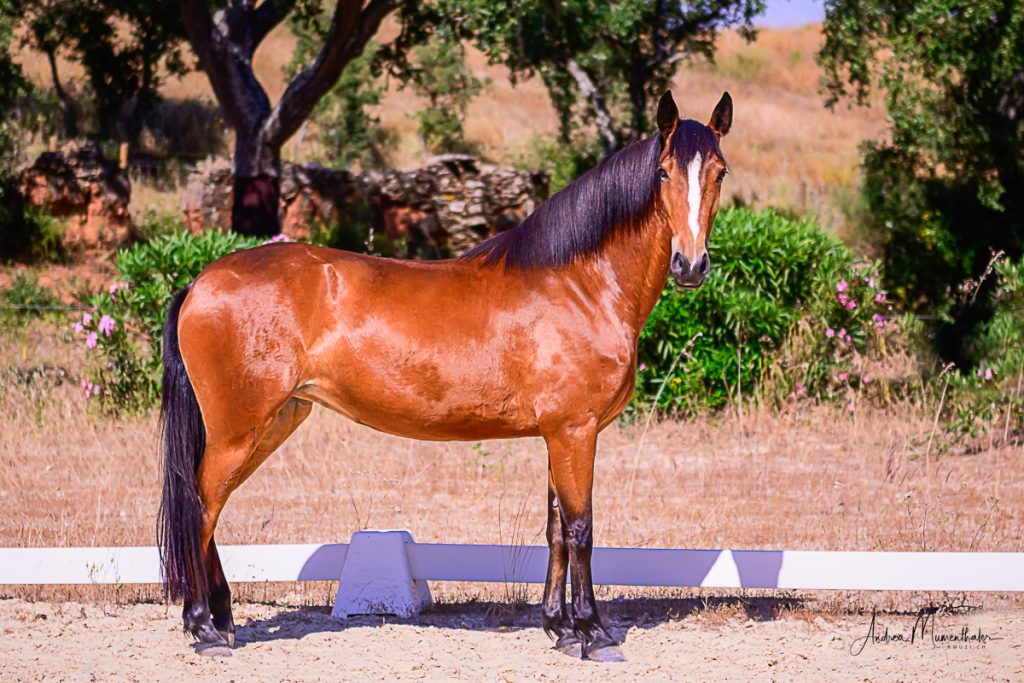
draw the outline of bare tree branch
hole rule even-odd
[[[252,24],[252,31],[253,51],[257,48],[271,31],[278,25],[295,6],[297,0],[265,0],[255,11]]]
[[[401,5],[404,0],[371,0],[363,9],[360,0],[339,0],[321,50],[312,64],[297,75],[291,82],[263,126],[263,135],[270,145],[281,145],[292,135],[312,111],[318,101],[336,82],[347,63],[360,54],[368,40],[376,33],[383,18]]]
[[[569,73],[576,81],[581,92],[589,101],[595,112],[595,124],[602,139],[604,150],[606,154],[614,151],[616,144],[616,138],[612,129],[611,118],[603,97],[590,76],[576,60],[570,58],[566,64],[566,68]]]
[[[239,25],[245,18],[237,13],[246,11],[244,7],[233,7],[219,10],[211,16],[206,0],[181,0],[183,20],[189,41],[209,79],[214,92],[228,122],[238,132],[256,130],[270,111],[270,104],[265,92],[253,73],[251,63],[251,52],[236,33],[245,29]],[[232,31],[232,23],[239,27]]]

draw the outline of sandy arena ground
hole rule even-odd
[[[786,680],[843,681],[1024,680],[1024,611],[1007,609],[937,617],[934,634],[960,634],[963,627],[993,639],[967,648],[922,642],[872,642],[854,657],[850,646],[867,635],[870,617],[786,617],[762,621],[720,612],[686,613],[686,601],[657,601],[666,611],[659,617],[636,617],[629,605],[611,604],[611,614],[626,608],[631,626],[614,618],[614,633],[625,640],[626,664],[601,664],[576,660],[557,653],[539,628],[536,607],[518,615],[511,626],[496,626],[486,607],[478,604],[446,605],[440,611],[409,620],[362,617],[343,623],[333,621],[325,609],[295,609],[248,604],[236,608],[239,644],[229,658],[197,656],[179,631],[177,613],[158,604],[105,607],[75,603],[31,603],[16,599],[0,600],[0,623],[5,649],[0,658],[0,681],[152,681],[203,680],[232,681],[409,680],[555,681],[560,680]],[[913,615],[878,615],[874,635],[908,635],[914,625]]]

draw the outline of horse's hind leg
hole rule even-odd
[[[197,477],[197,483],[204,510],[201,539],[210,591],[208,602],[185,602],[183,613],[185,628],[197,636],[201,642],[211,645],[233,645],[235,627],[231,610],[231,593],[214,541],[215,528],[221,512],[230,494],[250,476],[307,417],[311,409],[310,402],[292,398],[276,415],[269,427],[253,428],[246,434],[235,434],[234,438],[211,440],[204,454]]]

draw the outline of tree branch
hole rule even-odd
[[[295,6],[297,0],[266,0],[255,10],[252,26],[252,33],[253,51],[257,48],[266,37],[287,15]]]
[[[231,22],[231,11],[241,11],[237,8],[222,9],[211,15],[208,4],[205,0],[181,0],[183,21],[189,41],[207,75],[225,117],[239,135],[256,130],[270,111],[270,104],[265,92],[253,73],[251,62],[251,51],[245,47],[245,42],[232,35]]]
[[[617,142],[612,127],[610,115],[602,95],[585,69],[574,59],[570,58],[566,63],[566,70],[576,81],[581,92],[589,101],[595,113],[595,124],[602,139],[605,155],[615,150]]]
[[[270,145],[281,145],[292,135],[312,111],[318,101],[337,81],[347,63],[360,54],[368,40],[376,33],[383,18],[399,7],[404,0],[371,0],[363,9],[361,0],[338,0],[324,44],[312,65],[300,72],[291,82],[263,126],[263,137]]]

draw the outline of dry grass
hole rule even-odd
[[[825,110],[818,86],[820,71],[813,58],[822,41],[818,24],[800,29],[764,29],[755,43],[748,45],[733,31],[723,33],[716,64],[695,63],[684,66],[672,85],[684,116],[706,120],[723,90],[730,90],[736,103],[735,127],[724,145],[732,170],[726,193],[758,206],[776,205],[794,208],[850,239],[857,239],[855,202],[859,143],[885,134],[884,111],[877,103],[869,109],[840,107],[833,113]],[[466,122],[467,137],[488,157],[507,164],[523,158],[537,138],[550,138],[557,133],[557,118],[539,79],[529,79],[513,87],[504,67],[488,65],[483,55],[470,48],[467,63],[479,77],[489,79],[492,85],[471,104]],[[423,104],[410,90],[400,90],[393,81],[378,112],[385,126],[398,135],[392,158],[397,166],[413,166],[423,161],[413,113]],[[255,71],[273,101],[284,91],[284,66],[290,61],[295,39],[281,26],[270,35],[255,57]],[[164,96],[214,101],[204,74],[193,73],[165,84]],[[294,137],[284,148],[286,158],[303,161],[316,154],[315,130],[310,129],[301,141]],[[49,83],[43,56],[26,51],[20,57],[28,73],[41,84]],[[175,207],[181,199],[166,200],[136,192],[135,204]],[[80,66],[61,64],[67,81],[82,77]],[[393,25],[381,30],[394,32]]]
[[[782,416],[759,410],[740,419],[732,415],[654,424],[647,435],[636,476],[633,501],[622,484],[630,478],[640,429],[612,426],[601,436],[597,466],[595,536],[601,546],[918,551],[1021,551],[1024,478],[1019,449],[988,450],[969,456],[922,457],[931,417],[927,410],[905,405],[893,411],[846,414],[830,407],[794,406]],[[382,435],[317,407],[310,419],[229,501],[217,536],[222,543],[339,542],[361,528],[407,528],[423,542],[543,544],[546,461],[542,442],[536,439],[481,443],[422,443]],[[84,362],[81,349],[56,341],[55,329],[37,326],[0,335],[0,411],[4,423],[0,438],[0,546],[152,545],[160,479],[155,417],[104,421],[91,414],[76,385]],[[537,588],[473,586],[442,587],[436,594],[443,599],[536,600]],[[248,598],[282,597],[324,605],[332,587],[313,583],[285,593],[262,586],[242,590]],[[15,381],[12,370],[52,364],[66,367],[71,379],[60,386]],[[845,609],[887,596],[826,597],[826,602]],[[16,588],[3,592],[29,598],[52,596],[50,589]],[[158,597],[155,589],[119,588],[117,597]],[[91,596],[90,589],[70,588],[56,595]]]

